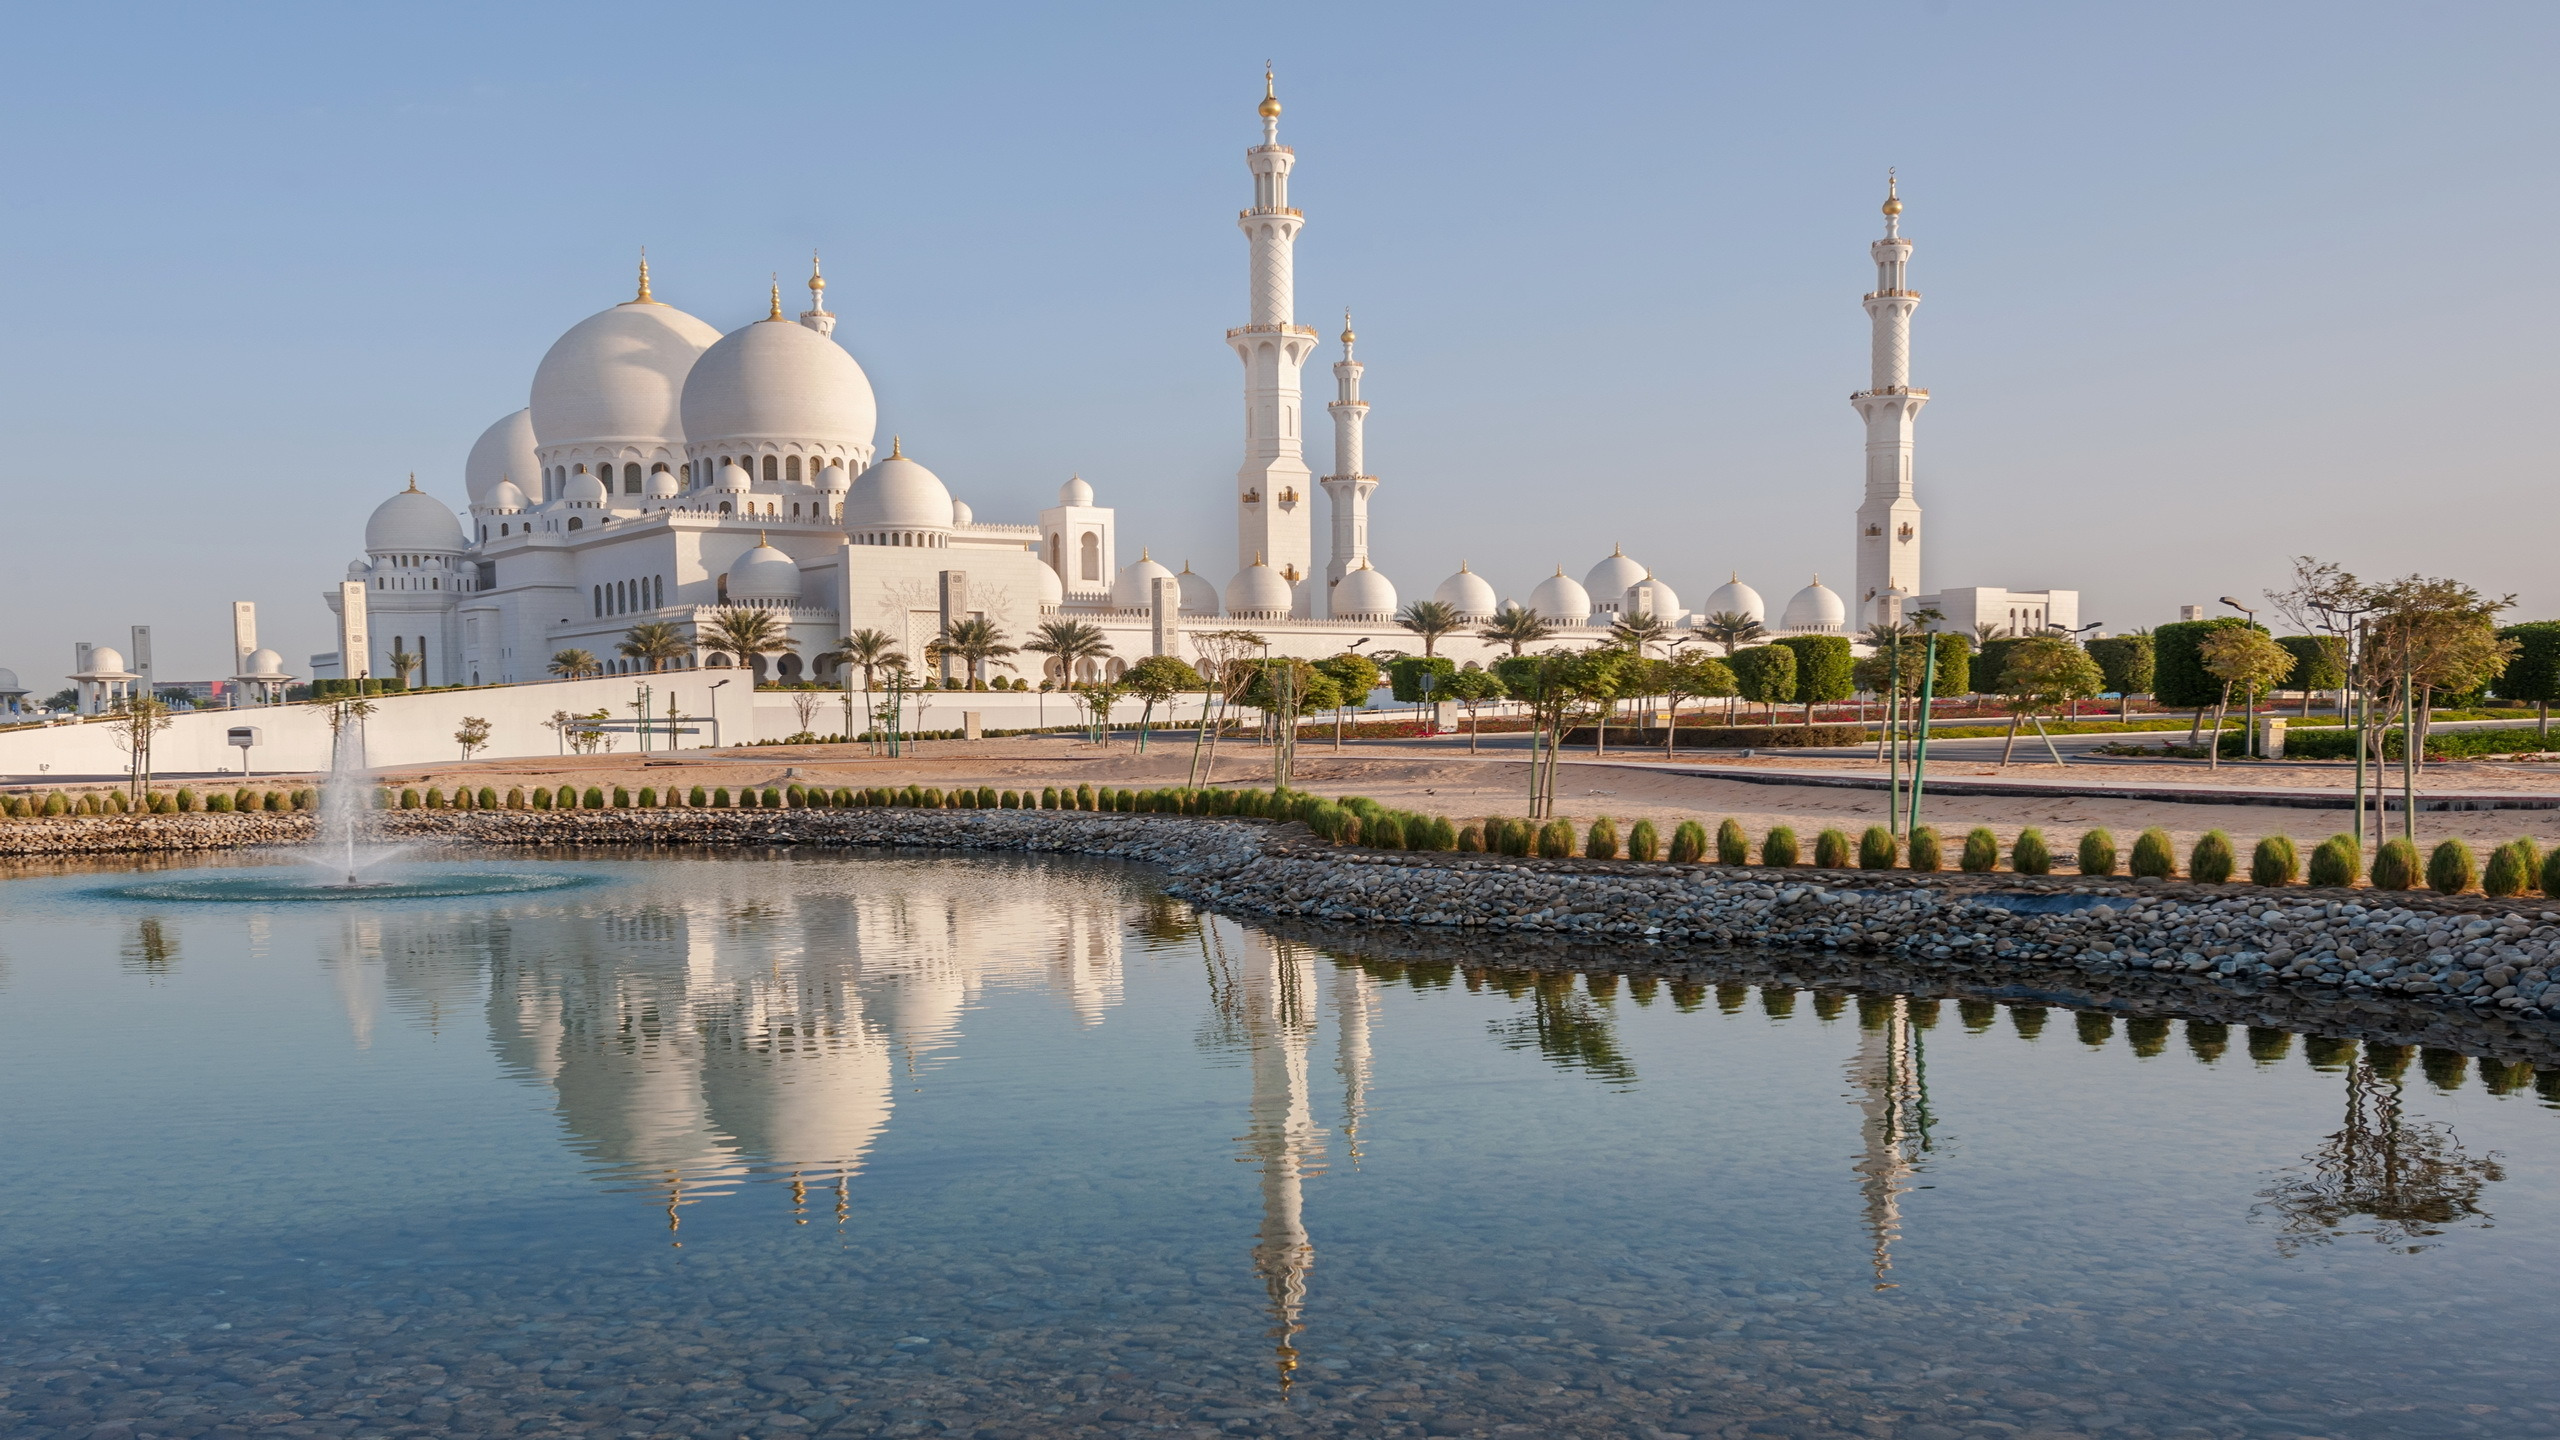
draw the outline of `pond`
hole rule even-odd
[[[251,864],[65,868],[0,880],[0,1075],[11,1164],[0,1175],[0,1435],[1327,1435],[2399,1436],[2560,1434],[2544,1339],[2560,1320],[2560,1119],[2529,1071],[2267,1030],[1699,979],[1548,971],[1493,938],[1466,964],[1402,960],[1356,933],[1283,938],[1167,900],[1148,869],[1062,859],[763,852],[415,861],[400,893],[328,903],[242,900]]]

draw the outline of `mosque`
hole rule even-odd
[[[983,617],[1017,644],[1046,619],[1079,619],[1102,630],[1112,653],[1046,679],[1108,679],[1147,654],[1185,654],[1188,632],[1248,627],[1284,654],[1329,655],[1365,638],[1404,649],[1399,588],[1371,564],[1363,370],[1347,318],[1333,372],[1331,473],[1316,477],[1305,456],[1302,370],[1323,342],[1294,316],[1294,246],[1305,218],[1289,201],[1294,152],[1277,139],[1281,108],[1267,74],[1259,144],[1245,152],[1254,196],[1237,221],[1249,244],[1249,317],[1224,337],[1243,367],[1247,429],[1234,491],[1237,557],[1224,583],[1129,549],[1092,484],[1071,476],[1033,522],[981,520],[898,435],[878,454],[876,398],[863,368],[840,342],[814,261],[807,308],[789,316],[776,283],[764,318],[727,334],[654,297],[644,255],[634,296],[572,326],[535,366],[528,405],[490,425],[464,462],[465,512],[411,484],[379,505],[366,524],[365,555],[326,598],[337,617],[339,650],[311,657],[316,678],[405,677],[422,686],[544,680],[556,652],[582,648],[614,671],[648,668],[615,652],[632,626],[661,621],[692,640],[678,667],[736,664],[711,641],[714,617],[730,607],[770,612],[786,644],[777,653],[746,657],[761,680],[833,680],[825,655],[854,630],[884,630],[913,661],[952,622]],[[1775,634],[1857,633],[1877,619],[1932,608],[1947,629],[2076,627],[2077,592],[1967,588],[1920,595],[1921,513],[1913,488],[1912,425],[1929,392],[1909,385],[1909,322],[1920,296],[1907,288],[1898,188],[1889,188],[1876,291],[1864,298],[1874,331],[1872,386],[1851,398],[1867,427],[1865,500],[1857,512],[1856,584],[1847,598],[1813,577],[1775,615],[1738,573],[1692,609],[1642,561],[1615,549],[1577,580],[1560,565],[1521,601],[1569,645],[1592,643],[1619,617],[1640,612],[1689,630],[1717,614],[1745,616]],[[1460,660],[1504,653],[1472,632],[1511,601],[1463,562],[1430,595],[1471,623],[1438,644]],[[1316,491],[1326,499],[1325,555],[1316,553]]]

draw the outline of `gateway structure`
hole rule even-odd
[[[1322,342],[1294,317],[1294,247],[1306,221],[1288,192],[1296,154],[1279,141],[1280,104],[1267,73],[1259,143],[1246,151],[1253,201],[1237,218],[1248,244],[1247,322],[1224,333],[1243,370],[1245,436],[1234,488],[1238,554],[1224,582],[1158,562],[1145,546],[1127,563],[1115,512],[1080,475],[1061,483],[1055,504],[1028,521],[981,520],[899,435],[879,454],[877,406],[868,374],[845,346],[813,259],[806,308],[788,316],[776,283],[763,318],[726,334],[655,297],[644,255],[633,296],[570,327],[534,367],[528,405],[490,425],[465,460],[463,513],[411,483],[378,506],[365,527],[365,552],[326,599],[338,620],[339,650],[311,657],[316,678],[401,678],[418,685],[516,683],[550,678],[561,651],[584,650],[608,673],[652,669],[652,657],[624,653],[636,627],[663,624],[678,636],[679,653],[654,658],[677,668],[748,666],[760,680],[835,680],[827,655],[854,631],[881,630],[920,669],[927,645],[962,620],[985,619],[1017,645],[1048,619],[1079,619],[1102,630],[1110,651],[1040,677],[1059,682],[1110,679],[1147,654],[1190,655],[1197,631],[1249,627],[1279,652],[1318,657],[1366,638],[1403,648],[1398,588],[1370,563],[1369,505],[1381,482],[1365,465],[1363,376],[1347,314],[1334,375],[1332,472],[1316,478],[1305,458],[1302,370]],[[1616,550],[1575,581],[1560,565],[1521,602],[1553,626],[1555,643],[1592,644],[1613,621],[1641,613],[1683,627],[1729,612],[1781,633],[1849,633],[1919,586],[1919,511],[1912,487],[1911,422],[1928,395],[1908,385],[1908,318],[1919,297],[1905,288],[1897,192],[1877,255],[1875,385],[1854,397],[1870,428],[1855,605],[1813,578],[1774,617],[1738,575],[1693,612],[1647,565]],[[1504,653],[1472,633],[1509,601],[1464,562],[1431,593],[1467,623],[1438,647],[1462,661]],[[769,615],[776,646],[760,654],[730,654],[714,637],[724,611]],[[2057,625],[2077,619],[2068,592],[2038,592],[2037,616]],[[1316,555],[1315,491],[1327,496],[1326,555]]]

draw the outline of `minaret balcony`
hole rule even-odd
[[[1304,337],[1310,339],[1316,338],[1316,331],[1309,327],[1286,324],[1250,324],[1246,326],[1231,328],[1225,333],[1230,340],[1239,336],[1255,334],[1278,334]]]
[[[1917,302],[1922,298],[1921,293],[1914,290],[1902,290],[1896,289],[1870,292],[1862,297],[1863,300],[1892,299],[1909,299]]]
[[[1926,399],[1931,394],[1926,388],[1906,386],[1887,386],[1854,393],[1849,397],[1854,401],[1865,398],[1888,396],[1905,396]]]
[[[1348,411],[1365,413],[1370,407],[1370,403],[1363,400],[1337,401],[1327,403],[1327,411]]]
[[[1280,216],[1303,219],[1303,211],[1293,207],[1254,207],[1239,211],[1239,220],[1257,217]]]

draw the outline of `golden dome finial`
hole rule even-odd
[[[893,434],[893,449],[891,459],[898,459],[903,458],[901,437]]]
[[[780,321],[784,319],[779,296],[778,272],[775,272],[772,279],[769,314],[766,319],[770,321]]]
[[[1356,336],[1352,327],[1351,310],[1346,305],[1345,314],[1345,324],[1341,336],[1341,343],[1348,347],[1354,343]]]
[[[638,272],[638,285],[634,303],[651,304],[655,303],[651,292],[650,275],[645,246],[640,249]]]
[[[1898,176],[1895,168],[1889,167],[1888,174],[1888,197],[1882,207],[1882,213],[1889,217],[1898,217],[1902,212],[1902,203],[1898,197]]]
[[[823,278],[819,254],[813,250],[812,261],[812,271],[808,286],[815,296],[821,296],[827,285]]]
[[[1259,114],[1266,119],[1276,119],[1282,112],[1281,104],[1276,99],[1273,70],[1269,62],[1266,62],[1266,95],[1259,107]]]
[[[410,472],[408,476],[407,493],[417,493],[418,489],[414,472]]]
[[[769,543],[766,531],[760,529],[759,534],[759,548],[766,548]]]

